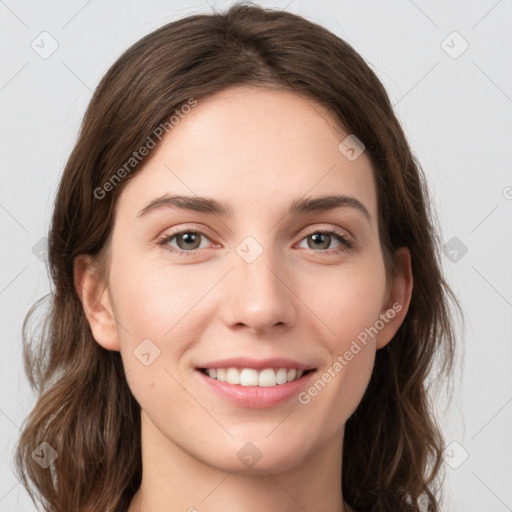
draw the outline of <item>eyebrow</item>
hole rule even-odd
[[[148,204],[137,214],[137,218],[143,217],[152,212],[166,208],[176,208],[184,210],[218,215],[224,217],[229,217],[233,216],[233,211],[228,203],[206,197],[166,194],[153,200]],[[316,212],[323,212],[339,208],[351,208],[363,214],[366,219],[371,223],[371,217],[367,209],[360,201],[353,197],[345,195],[328,195],[312,198],[296,199],[291,204],[288,210],[288,214],[304,214]]]

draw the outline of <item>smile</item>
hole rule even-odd
[[[247,386],[272,387],[292,382],[299,379],[311,370],[301,370],[293,368],[266,368],[259,371],[253,368],[244,368],[230,367],[228,368],[200,368],[199,370],[210,378],[222,382],[234,385]]]

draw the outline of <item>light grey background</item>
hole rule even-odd
[[[445,510],[453,512],[512,512],[512,333],[512,0],[451,1],[399,0],[379,1],[288,1],[256,2],[264,6],[284,8],[318,22],[352,44],[371,65],[388,90],[410,142],[427,175],[442,228],[442,240],[450,246],[443,258],[446,274],[463,306],[468,328],[459,331],[459,342],[465,346],[465,365],[455,395],[442,424],[450,449],[446,456],[448,499]],[[45,265],[36,245],[47,233],[55,191],[67,158],[75,141],[83,113],[99,80],[123,50],[155,28],[185,15],[212,10],[206,1],[186,2],[151,0],[147,2],[121,1],[16,2],[0,0],[0,29],[2,64],[0,72],[1,152],[0,224],[1,228],[0,303],[2,341],[0,363],[0,512],[36,510],[11,471],[12,452],[21,424],[35,401],[23,372],[21,358],[21,324],[30,304],[50,290]],[[219,10],[232,2],[214,2]],[[59,47],[47,56],[54,43]]]

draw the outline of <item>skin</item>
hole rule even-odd
[[[362,399],[371,375],[376,351],[389,343],[406,315],[412,288],[409,251],[402,247],[395,256],[403,272],[388,284],[378,233],[377,195],[371,162],[365,153],[351,162],[337,148],[348,134],[339,128],[328,110],[289,91],[244,87],[231,88],[204,99],[165,137],[151,160],[124,188],[117,203],[107,283],[100,282],[88,255],[75,260],[75,283],[96,341],[105,349],[120,351],[131,391],[141,406],[143,481],[128,511],[255,511],[268,510],[321,512],[346,510],[340,488],[344,425]],[[313,365],[320,377],[363,331],[371,326],[397,302],[402,308],[309,403],[303,405],[295,398],[275,407],[258,409],[236,406],[213,393],[199,378],[194,368],[201,363],[227,357],[250,355],[255,358],[288,357]],[[164,193],[206,196],[230,203],[232,218],[166,207],[137,219],[137,212]],[[369,222],[356,208],[345,207],[325,212],[285,215],[292,200],[336,193],[357,198],[371,214]],[[157,243],[163,236],[189,227],[201,231],[199,254],[179,256]],[[335,254],[341,243],[334,237],[322,244],[308,236],[332,227],[353,240],[353,248]],[[254,262],[248,263],[236,253],[237,246],[250,234],[264,250]],[[148,337],[160,349],[160,355],[147,367],[133,355],[137,346]],[[243,464],[236,455],[248,441],[256,446],[262,458],[250,468]],[[176,237],[166,245],[177,251],[190,248]]]

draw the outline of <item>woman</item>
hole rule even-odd
[[[426,388],[437,355],[436,377],[450,376],[455,344],[448,300],[458,303],[440,273],[439,252],[423,174],[414,158],[380,81],[353,48],[325,29],[291,13],[235,4],[225,13],[194,15],[163,26],[129,48],[103,77],[86,112],[79,138],[67,163],[55,203],[48,250],[54,291],[39,345],[31,346],[25,324],[26,366],[40,397],[24,426],[17,453],[20,476],[49,511],[189,511],[232,510],[383,511],[440,510],[443,441]]]

